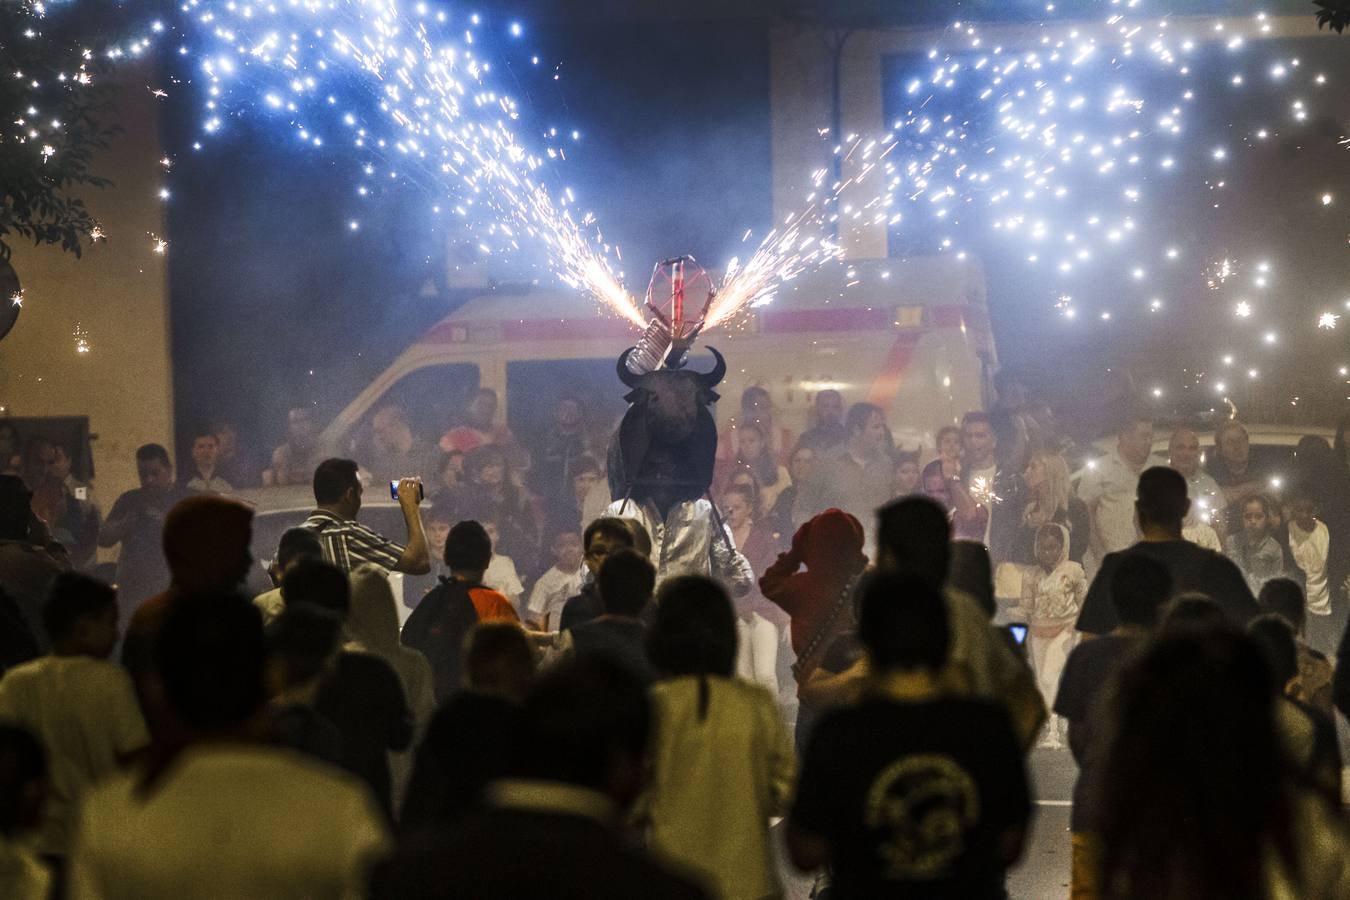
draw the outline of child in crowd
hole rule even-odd
[[[1253,594],[1259,594],[1262,587],[1267,581],[1285,575],[1283,550],[1272,533],[1270,501],[1264,496],[1256,493],[1244,502],[1242,512],[1242,530],[1230,537],[1227,550],[1229,556],[1242,572]]]
[[[1067,529],[1056,523],[1047,523],[1037,530],[1035,538],[1036,566],[1025,567],[1023,578],[1023,598],[1020,610],[1013,610],[1013,618],[1027,621],[1029,658],[1047,708],[1053,709],[1059,682],[1066,660],[1076,641],[1074,626],[1087,593],[1087,580],[1082,566],[1068,559],[1069,537]],[[1062,749],[1059,717],[1051,715],[1041,746]]]
[[[1330,536],[1327,526],[1316,518],[1316,501],[1304,492],[1298,492],[1289,502],[1288,546],[1296,564],[1305,576],[1307,619],[1305,637],[1309,645],[1323,653],[1334,653],[1343,625],[1338,628],[1334,618],[1327,572]]]
[[[580,592],[586,570],[582,563],[584,556],[581,531],[575,527],[559,526],[560,530],[554,535],[552,546],[554,565],[538,578],[530,594],[524,617],[527,627],[536,631],[547,632],[558,631],[563,608],[568,600]]]
[[[489,536],[493,550],[492,560],[483,576],[483,585],[503,594],[515,609],[520,610],[524,587],[512,558],[496,552],[499,541],[499,531],[496,522],[484,519],[480,521]]]
[[[1332,687],[1334,668],[1327,654],[1310,646],[1300,635],[1308,630],[1308,609],[1302,588],[1291,579],[1277,578],[1267,582],[1263,587],[1258,598],[1258,604],[1263,612],[1279,616],[1294,630],[1297,640],[1299,675],[1297,692],[1292,697],[1328,715],[1333,716]]]
[[[919,491],[920,474],[919,457],[918,452],[897,451],[893,456],[892,485],[892,498],[900,498],[912,495]]]

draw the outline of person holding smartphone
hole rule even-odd
[[[375,532],[357,521],[363,490],[356,461],[335,458],[322,461],[314,472],[313,487],[317,508],[302,525],[318,534],[326,560],[348,572],[362,563],[372,563],[385,569],[415,575],[427,574],[430,570],[428,546],[418,509],[423,497],[420,479],[404,478],[398,482],[397,497],[407,528],[407,545],[401,545]]]

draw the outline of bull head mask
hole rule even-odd
[[[609,477],[612,497],[631,497],[640,501],[652,495],[653,488],[669,488],[662,492],[679,500],[703,497],[712,481],[717,442],[716,425],[709,407],[720,398],[714,389],[726,375],[726,361],[716,349],[708,347],[716,363],[708,374],[677,368],[662,368],[643,374],[633,374],[626,365],[634,348],[627,349],[616,364],[619,378],[629,390],[624,399],[630,403],[609,450]]]

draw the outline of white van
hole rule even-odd
[[[984,274],[978,261],[946,256],[842,265],[794,279],[769,303],[748,311],[735,323],[711,329],[698,340],[691,366],[706,370],[712,361],[698,350],[710,344],[725,354],[729,367],[717,412],[720,425],[737,412],[741,391],[755,384],[769,389],[777,423],[799,433],[806,428],[816,392],[830,387],[841,391],[847,403],[866,400],[884,407],[899,445],[932,444],[935,429],[985,405],[988,378],[997,362],[986,308]],[[343,410],[322,434],[323,446],[360,457],[374,411],[389,402],[403,406],[426,438],[437,439],[475,387],[494,388],[507,423],[519,437],[546,427],[553,404],[564,393],[582,397],[587,413],[602,422],[622,415],[624,390],[614,373],[617,356],[640,337],[636,328],[579,291],[505,286],[467,301],[413,344]]]

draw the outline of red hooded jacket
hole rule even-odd
[[[861,523],[851,514],[833,508],[824,511],[802,525],[795,534],[788,552],[780,554],[776,562],[765,571],[758,584],[764,596],[784,610],[792,619],[791,635],[794,650],[800,654],[834,607],[845,586],[868,564],[863,549],[865,537]],[[797,571],[804,563],[806,571]]]

